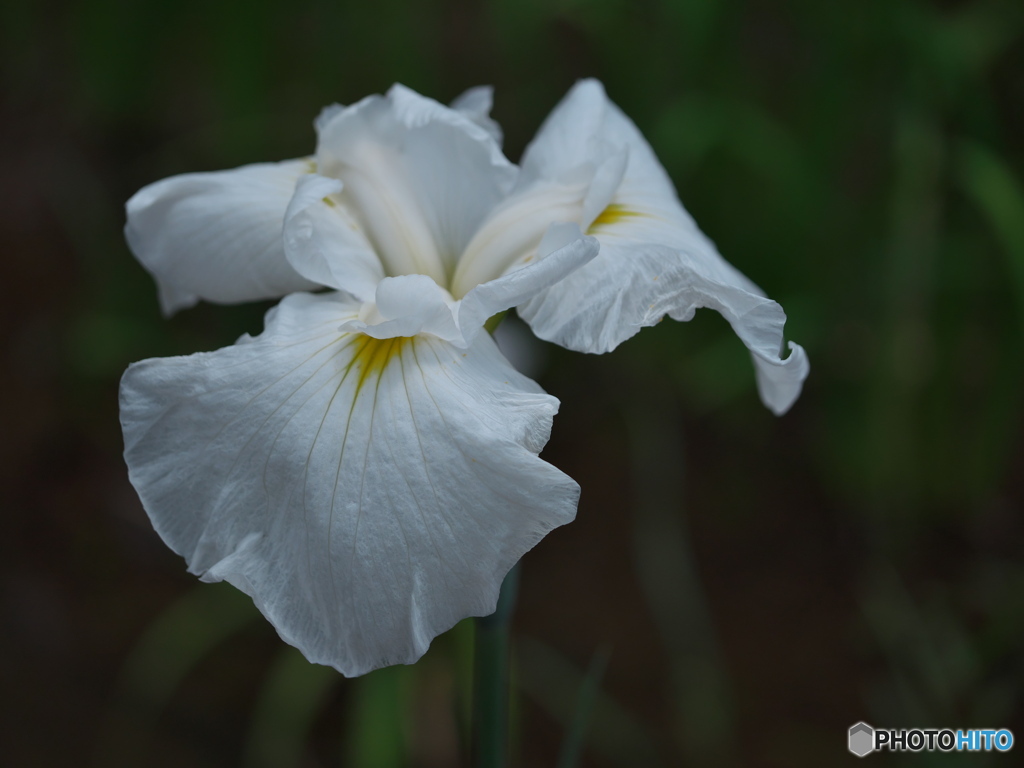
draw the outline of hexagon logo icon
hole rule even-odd
[[[858,723],[850,727],[848,737],[848,748],[850,752],[859,757],[863,757],[874,751],[873,740],[874,729],[863,721]]]

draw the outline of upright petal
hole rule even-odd
[[[281,296],[291,292],[315,288],[318,284],[299,275],[286,260],[282,243],[282,228],[285,212],[300,176],[314,168],[311,160],[295,160],[278,163],[261,163],[221,172],[187,174],[171,177],[144,187],[128,201],[125,234],[131,250],[158,282],[161,305],[166,315],[193,305],[200,299],[221,303],[234,303]]]
[[[467,90],[450,103],[451,108],[463,114],[490,134],[500,148],[503,140],[503,133],[500,125],[489,115],[493,104],[493,86],[477,86]]]
[[[361,219],[362,224],[390,276],[419,273],[432,277],[441,286],[447,285],[459,255],[488,212],[507,194],[516,177],[516,168],[503,155],[491,134],[464,114],[396,85],[383,97],[374,95],[353,106],[330,113],[319,125],[318,169],[321,174],[343,180],[342,198]]]
[[[537,257],[537,247],[553,222],[577,223],[581,219],[583,201],[590,178],[582,178],[549,183],[542,182],[512,194],[492,210],[470,241],[457,264],[450,285],[452,295],[461,298],[477,286],[499,277],[511,268],[528,263]]]
[[[521,183],[539,183],[586,164],[607,170],[596,174],[602,183],[593,185],[580,224],[601,243],[598,257],[519,307],[518,312],[540,337],[578,351],[605,352],[667,315],[677,320],[689,320],[697,308],[710,307],[722,313],[752,353],[762,400],[775,414],[785,412],[798,396],[809,369],[805,351],[790,342],[790,356],[783,358],[785,313],[742,274],[724,260],[681,205],[667,175],[635,125],[608,99],[599,83],[592,80],[579,82],[549,117],[524,155]],[[625,152],[625,170],[617,165]]]
[[[293,295],[281,302],[260,336],[217,352],[140,362],[126,372],[120,395],[129,474],[160,536],[206,581],[227,580],[249,594],[285,640],[299,647],[310,660],[331,665],[350,676],[391,664],[413,662],[425,652],[432,638],[464,617],[492,613],[502,578],[514,563],[554,527],[574,519],[579,486],[536,456],[547,440],[557,401],[509,366],[486,333],[465,351],[428,336],[382,340],[338,331],[339,324],[356,313],[358,305],[338,295]]]

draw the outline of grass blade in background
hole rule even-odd
[[[605,646],[595,652],[586,676],[581,684],[575,711],[559,757],[557,768],[577,768],[586,740],[594,705],[611,653],[610,647]]]
[[[1024,188],[1004,161],[994,152],[978,143],[965,141],[961,144],[958,159],[959,180],[965,191],[986,218],[993,232],[1005,251],[1009,276],[1013,282],[1021,328],[1024,333]]]
[[[735,761],[736,725],[730,684],[694,561],[678,495],[678,477],[684,473],[685,459],[671,400],[657,394],[655,387],[648,386],[642,407],[628,407],[625,416],[630,439],[634,494],[634,539],[635,567],[650,610],[661,635],[670,663],[670,692],[674,709],[674,732],[678,748],[688,766],[729,765]],[[664,471],[675,467],[674,474]]]
[[[143,634],[126,660],[118,681],[115,696],[117,704],[104,733],[99,736],[96,753],[96,765],[143,765],[150,730],[184,678],[219,646],[260,616],[248,597],[227,583],[198,585],[163,611]]]
[[[516,652],[518,675],[516,681],[523,693],[564,727],[570,728],[578,710],[579,694],[588,676],[556,651],[540,641],[519,635],[516,639]],[[611,764],[623,768],[659,768],[664,765],[655,742],[641,722],[606,693],[595,687],[593,696],[592,723],[586,743],[593,752]]]
[[[400,768],[408,763],[407,758],[410,726],[409,715],[415,666],[394,666],[381,669],[351,681],[353,689],[353,711],[349,719],[350,725],[343,750],[344,760],[343,764],[368,768]]]
[[[264,681],[250,721],[244,761],[245,768],[297,768],[302,765],[310,731],[316,718],[331,693],[343,678],[332,668],[310,663],[297,649],[287,647],[282,649]]]

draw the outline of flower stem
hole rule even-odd
[[[473,727],[473,767],[478,768],[505,768],[508,763],[509,641],[509,628],[518,586],[518,564],[507,575],[502,584],[495,612],[489,616],[476,619]]]

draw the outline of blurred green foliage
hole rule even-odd
[[[95,695],[113,713],[95,754],[108,766],[133,738],[160,765],[445,765],[466,751],[469,636],[463,626],[418,665],[341,682],[273,642],[244,668],[253,699],[214,736],[181,714],[215,666],[234,683],[223,650],[257,614],[178,578],[172,556],[146,567],[111,522],[101,542],[94,518],[142,519],[122,476],[114,395],[119,374],[131,360],[215,348],[258,329],[266,307],[199,307],[167,321],[158,315],[154,286],[122,241],[123,202],[136,188],[169,174],[305,155],[313,149],[312,119],[326,103],[353,101],[398,81],[443,101],[482,81],[496,85],[496,110],[513,160],[576,77],[596,76],[650,140],[692,214],[728,258],[788,310],[788,334],[808,348],[813,374],[793,413],[777,421],[758,405],[748,358],[722,321],[702,314],[685,326],[663,322],[599,361],[552,351],[543,384],[565,401],[548,457],[582,481],[581,520],[557,538],[601,536],[598,520],[619,516],[635,546],[607,578],[631,585],[647,618],[617,612],[613,588],[591,603],[612,628],[650,638],[649,670],[620,636],[600,687],[583,670],[608,637],[571,634],[521,639],[516,672],[525,701],[518,761],[555,763],[563,731],[588,734],[582,764],[823,765],[845,751],[844,728],[861,718],[880,725],[1009,726],[1024,735],[1024,568],[1022,399],[1024,362],[1024,7],[1016,0],[862,0],[828,3],[805,0],[382,0],[374,4],[302,0],[12,1],[0,9],[8,288],[12,308],[47,283],[48,291],[7,323],[5,402],[14,403],[6,459],[18,514],[53,516],[50,528],[18,527],[8,544],[12,574],[50,572],[83,607],[76,627],[99,626],[97,604],[127,605],[132,577],[163,584],[132,599],[152,608],[88,633],[96,649]],[[12,757],[80,755],[94,747],[26,746]],[[796,662],[781,647],[801,648],[805,622],[834,645],[809,648]],[[554,550],[536,557],[536,578],[566,578]],[[800,611],[758,619],[753,595],[775,607],[795,595]],[[155,720],[125,724],[123,712],[139,706]],[[534,636],[548,613],[523,606]],[[52,476],[53,455],[80,469]],[[91,497],[88,521],[67,511]],[[743,635],[756,635],[758,662],[751,661]],[[755,693],[770,682],[779,706]],[[526,563],[523,600],[535,593]],[[43,720],[51,701],[26,708]],[[807,669],[825,669],[819,689]],[[807,705],[836,700],[835,711]]]

